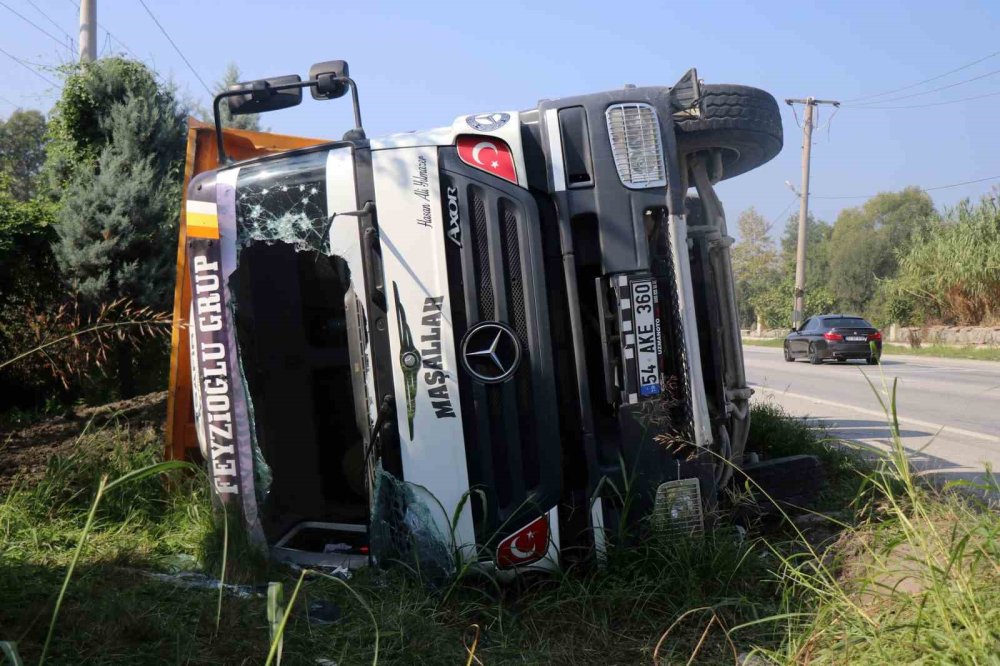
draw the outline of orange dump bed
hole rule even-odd
[[[190,276],[186,261],[186,208],[182,198],[181,207],[176,266],[176,276],[171,343],[171,353],[166,431],[166,459],[189,459],[199,456],[192,401],[189,340],[187,328],[191,297]],[[237,161],[324,143],[326,139],[313,139],[261,132],[227,129],[224,133],[224,144],[227,155]],[[188,184],[193,176],[218,167],[218,150],[213,126],[189,118],[183,190],[185,199]]]

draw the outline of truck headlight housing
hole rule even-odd
[[[606,117],[612,151],[619,177],[625,186],[632,189],[662,187],[666,185],[666,175],[660,130],[656,111],[651,105],[640,103],[623,103],[610,106],[606,111]]]

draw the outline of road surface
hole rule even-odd
[[[882,408],[865,375],[882,391],[883,381],[891,389],[893,378],[898,378],[897,402],[902,444],[910,454],[915,468],[942,481],[965,479],[982,482],[985,466],[989,465],[1000,480],[1000,363],[893,355],[884,357],[882,366],[869,366],[854,361],[844,364],[828,362],[815,367],[802,359],[790,364],[784,361],[781,349],[745,345],[744,352],[748,383],[755,391],[754,401],[773,400],[791,414],[826,426],[833,436],[885,450],[890,448],[890,431]]]

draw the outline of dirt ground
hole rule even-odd
[[[70,453],[83,432],[116,422],[136,428],[150,426],[162,430],[165,424],[167,391],[161,391],[96,407],[76,407],[70,415],[55,417],[20,429],[0,431],[0,495],[9,489],[16,479],[21,478],[29,481],[40,476],[45,470],[47,462],[52,455]]]

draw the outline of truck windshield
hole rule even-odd
[[[330,252],[325,151],[319,151],[242,167],[236,182],[236,206],[238,267],[229,282],[235,303],[236,338],[255,420],[251,431],[272,474],[272,483],[261,514],[264,531],[272,543],[300,524],[365,524],[367,513],[363,458],[365,435],[359,431],[355,401],[351,371],[348,326],[358,326],[351,272],[346,261]]]

